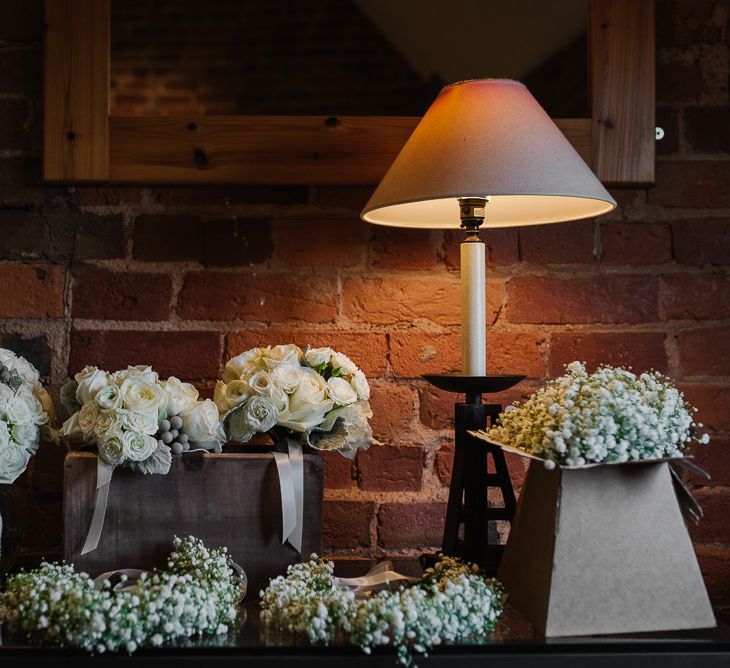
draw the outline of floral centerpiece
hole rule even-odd
[[[695,422],[693,417],[697,409],[688,404],[670,379],[655,371],[635,375],[631,370],[603,365],[590,375],[583,364],[574,362],[566,366],[566,374],[549,382],[522,403],[517,403],[502,414],[494,426],[478,435],[498,443],[512,446],[544,460],[547,467],[552,469],[556,465],[574,467],[599,464],[683,457],[684,451],[691,443],[707,443],[710,437],[698,434],[703,425]]]
[[[10,576],[6,591],[0,597],[0,619],[11,632],[22,632],[30,642],[67,647],[78,647],[97,653],[122,650],[131,653],[141,646],[158,646],[181,639],[227,634],[237,620],[239,598],[246,592],[225,547],[209,551],[198,539],[188,537],[183,540],[177,537],[165,571],[142,573],[134,584],[122,578],[123,586],[112,587],[110,580],[94,581],[87,574],[76,572],[72,565],[43,563],[39,569]]]
[[[148,366],[134,366],[112,373],[88,365],[61,389],[61,401],[72,416],[63,424],[61,431],[72,447],[83,448],[96,447],[101,459],[111,466],[123,465],[146,474],[165,474],[169,471],[172,453],[178,454],[191,448],[220,451],[224,436],[216,405],[210,400],[201,401],[197,390],[190,384],[173,377],[163,380]]]
[[[228,439],[246,443],[257,433],[270,433],[276,442],[283,435],[296,438],[314,449],[336,451],[351,458],[359,448],[367,448],[373,440],[369,420],[373,415],[369,405],[370,389],[364,373],[345,355],[327,347],[302,349],[294,344],[253,348],[229,360],[225,366],[223,377],[216,385],[214,399],[222,416]]]
[[[51,438],[50,425],[53,414],[52,404],[48,394],[41,385],[37,369],[25,359],[6,349],[0,349],[0,484],[11,484],[25,471],[32,455],[36,454],[42,433]]]
[[[412,664],[412,652],[425,654],[438,644],[482,638],[493,631],[503,609],[504,593],[499,583],[484,576],[475,565],[442,555],[434,567],[426,570],[421,580],[410,586],[381,591],[367,597],[358,597],[353,591],[343,587],[333,575],[334,564],[312,555],[310,562],[290,566],[286,576],[275,577],[261,596],[261,622],[271,639],[293,634],[305,637],[312,644],[330,644],[337,636],[360,647],[368,655],[374,646],[395,646],[400,663],[407,665]]]

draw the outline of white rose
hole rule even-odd
[[[182,411],[190,407],[198,400],[199,394],[195,387],[191,384],[182,382],[177,378],[173,376],[168,379],[163,385],[165,391],[168,397],[167,410],[167,416],[173,416],[177,415]]]
[[[121,431],[121,422],[116,411],[114,410],[100,410],[94,428],[94,432],[97,438],[97,442],[109,431]]]
[[[302,377],[299,387],[289,398],[289,409],[280,413],[278,424],[295,431],[305,432],[319,425],[324,419],[325,414],[333,408],[334,404],[332,400],[327,397],[327,384],[322,376],[312,369],[306,367],[301,369]]]
[[[83,405],[78,414],[78,420],[77,424],[78,428],[83,434],[85,438],[94,435],[94,428],[96,424],[100,410],[98,404],[92,400]]]
[[[39,382],[40,375],[36,368],[24,358],[20,356],[16,356],[12,365],[10,366],[6,364],[11,371],[15,371],[23,380],[31,384],[35,384]]]
[[[293,344],[288,344],[284,345],[270,346],[262,351],[262,358],[268,369],[273,369],[282,364],[299,364],[303,354],[301,349],[297,346]]]
[[[242,404],[252,393],[247,381],[243,380],[232,380],[227,384],[218,380],[215,387],[213,399],[219,409],[219,413],[224,414]]]
[[[27,422],[26,423],[13,425],[10,431],[12,437],[14,441],[29,450],[32,455],[36,453],[39,443],[39,429],[33,422]]]
[[[305,350],[304,357],[308,365],[314,368],[321,366],[319,365],[329,363],[334,353],[333,349],[326,347],[320,348],[312,348]]]
[[[255,373],[248,379],[248,384],[254,393],[267,398],[271,400],[276,407],[278,411],[285,411],[288,406],[288,397],[282,388],[274,383],[270,373],[262,370]]]
[[[11,441],[0,436],[0,483],[5,484],[9,484],[13,482],[25,471],[31,455],[30,451],[23,447],[14,443]]]
[[[117,371],[112,374],[112,378],[116,384],[120,385],[129,378],[138,378],[147,383],[158,383],[158,374],[152,370],[152,367],[147,365],[130,365],[124,370]]]
[[[81,431],[78,425],[78,417],[79,413],[75,412],[64,422],[61,428],[61,434],[65,436],[71,436]]]
[[[221,424],[218,410],[215,403],[209,399],[204,401],[198,402],[184,411],[180,414],[183,420],[183,431],[188,437],[191,443],[198,443],[205,444],[213,442],[222,442],[226,438]]]
[[[122,432],[118,431],[108,431],[98,443],[99,457],[108,464],[113,466],[122,464],[126,458]]]
[[[301,381],[301,366],[288,363],[282,363],[274,368],[271,373],[272,380],[287,393],[291,394],[297,389]]]
[[[341,369],[341,375],[354,375],[358,370],[358,368],[351,359],[342,353],[336,351],[333,355],[332,361],[333,367]]]
[[[123,432],[123,448],[125,457],[129,460],[134,461],[144,461],[154,453],[157,448],[157,440],[150,435],[132,430]]]
[[[255,395],[246,400],[242,407],[231,414],[228,421],[229,433],[234,440],[245,441],[249,440],[254,433],[265,433],[274,427],[277,423],[278,411],[272,401],[265,396]]]
[[[93,400],[98,392],[111,382],[109,374],[94,367],[86,367],[83,371],[76,375],[78,386],[76,392],[76,398],[79,404],[83,406],[87,402]]]
[[[30,414],[31,421],[38,425],[43,424],[48,421],[48,416],[38,397],[34,394],[34,390],[27,385],[23,385],[17,392],[17,396],[25,403]],[[41,389],[46,398],[50,401],[45,392]]]
[[[349,458],[353,457],[357,449],[369,447],[372,441],[372,430],[368,421],[372,416],[372,412],[367,402],[360,402],[344,407],[335,409],[328,414],[324,422],[318,428],[327,433],[318,439],[310,438],[309,442],[312,447],[322,450],[338,450],[345,456]]]
[[[345,406],[353,403],[357,401],[357,394],[349,382],[342,378],[338,377],[330,377],[327,382],[327,394],[337,406]]]
[[[13,351],[4,348],[0,348],[0,363],[11,370],[17,356]]]
[[[230,359],[226,364],[222,378],[226,382],[247,377],[256,371],[265,367],[265,363],[263,360],[261,348],[253,348]]]
[[[360,369],[352,376],[351,385],[357,394],[359,399],[364,401],[368,401],[371,393],[369,384],[364,373]]]
[[[120,389],[116,384],[110,383],[102,388],[96,393],[95,400],[96,402],[102,410],[109,410],[121,407],[123,402]]]
[[[141,432],[150,435],[156,434],[158,430],[158,423],[157,414],[153,413],[145,413],[123,409],[117,410],[117,415],[120,425],[123,429]]]
[[[31,422],[33,415],[26,402],[21,396],[15,395],[5,405],[6,420],[12,424],[19,424]]]
[[[125,408],[137,412],[160,415],[167,409],[168,397],[164,390],[158,383],[145,381],[142,376],[133,376],[123,381],[120,390]]]

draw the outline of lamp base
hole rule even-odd
[[[423,377],[436,387],[451,392],[465,393],[467,402],[455,404],[455,445],[448,505],[447,509],[442,550],[444,554],[459,557],[478,564],[488,575],[496,575],[503,549],[496,536],[490,536],[490,528],[495,532],[494,521],[513,521],[516,501],[504,454],[501,449],[469,435],[468,431],[483,429],[494,421],[503,408],[500,404],[482,404],[482,393],[492,393],[507,390],[523,380],[526,376],[479,376],[429,375]],[[503,506],[492,506],[488,499],[489,487],[499,489],[503,500]],[[491,455],[494,471],[489,473],[488,460]],[[433,555],[424,555],[422,562],[429,562]]]

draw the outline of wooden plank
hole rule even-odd
[[[591,57],[591,90],[593,125],[593,167],[601,181],[611,184],[654,183],[655,156],[655,0],[591,0],[589,11],[589,34]]]
[[[207,184],[211,183],[372,185],[378,183],[420,120],[414,117],[318,116],[210,116],[195,118],[173,117],[110,117],[110,179],[114,182]],[[564,119],[555,121],[583,157],[589,162],[591,154],[591,119]]]
[[[47,181],[83,181],[106,180],[109,175],[108,143],[110,31],[110,0],[46,0],[45,78],[43,174]]]
[[[94,576],[106,571],[122,568],[150,569],[164,566],[174,536],[194,535],[210,547],[227,546],[232,557],[247,573],[252,599],[268,583],[268,578],[284,573],[288,565],[300,561],[300,555],[290,546],[281,542],[281,506],[278,476],[272,455],[260,453],[188,454],[174,456],[168,475],[143,475],[124,468],[116,468],[111,484],[104,526],[98,547],[85,555],[80,554],[91,520],[95,499],[97,456],[87,452],[71,452],[66,457],[64,467],[64,559]],[[304,455],[304,505],[302,555],[306,559],[313,551],[321,555],[323,486],[323,466],[321,457],[315,453]]]

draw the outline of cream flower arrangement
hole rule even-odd
[[[515,447],[545,460],[548,469],[558,465],[572,467],[600,464],[683,457],[685,449],[692,443],[708,443],[708,436],[698,434],[703,424],[695,422],[693,417],[697,409],[688,404],[670,379],[654,371],[637,375],[630,370],[603,365],[590,375],[582,363],[574,362],[566,366],[566,374],[549,382],[525,401],[508,408],[499,418],[496,425],[480,434],[493,441]]]
[[[290,635],[303,636],[312,644],[330,644],[338,637],[360,647],[366,653],[379,646],[394,646],[401,664],[411,665],[413,652],[427,655],[429,650],[441,644],[485,637],[493,631],[503,609],[504,594],[500,584],[483,576],[475,565],[462,562],[455,558],[441,556],[434,568],[426,570],[422,580],[410,586],[381,591],[365,598],[357,598],[355,593],[339,585],[333,574],[334,564],[312,555],[310,562],[289,566],[287,575],[275,578],[261,594],[261,621],[268,635],[273,638]]]
[[[124,465],[144,473],[164,474],[169,471],[172,454],[178,454],[191,448],[219,451],[224,437],[216,405],[210,400],[200,401],[197,390],[191,385],[172,376],[163,382],[150,366],[134,366],[112,373],[88,365],[61,390],[61,400],[71,415],[60,431],[72,445],[79,444],[83,447],[96,447],[102,460],[111,466]]]
[[[0,349],[0,484],[11,484],[25,471],[32,455],[36,454],[41,436],[52,437],[50,425],[53,413],[52,404],[49,396],[40,383],[39,374],[35,367],[22,357],[6,349]]]
[[[143,573],[135,585],[125,582],[123,587],[112,587],[108,579],[98,584],[84,573],[77,573],[71,565],[43,563],[39,569],[10,576],[6,590],[0,597],[0,620],[13,632],[22,632],[30,642],[66,647],[76,647],[97,653],[124,651],[131,653],[143,646],[158,646],[182,639],[227,634],[237,620],[239,600],[244,592],[226,548],[209,550],[197,539],[188,537],[183,540],[176,537],[166,570]]]
[[[227,436],[233,441],[248,442],[255,434],[272,432],[275,428],[289,435],[298,436],[314,449],[338,451],[350,457],[360,448],[367,448],[373,440],[369,420],[373,416],[369,404],[370,388],[364,373],[346,356],[329,348],[309,348],[304,350],[293,344],[252,348],[229,360],[225,367],[222,379],[216,385],[214,399],[225,425]]]

